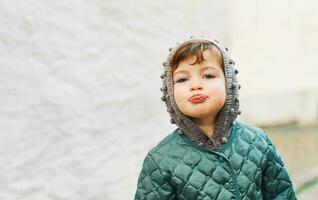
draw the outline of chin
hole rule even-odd
[[[186,115],[193,118],[203,118],[207,117],[212,116],[214,112],[210,113],[211,112],[203,112],[205,113],[199,112],[193,112],[185,114]]]
[[[216,108],[217,109],[211,109],[210,107],[209,111],[207,108],[201,108],[203,109],[188,110],[182,111],[182,113],[190,117],[195,118],[203,118],[213,116],[218,114],[221,109],[220,107],[220,109]]]

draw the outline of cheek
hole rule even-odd
[[[179,86],[175,87],[174,88],[174,97],[177,105],[180,109],[180,106],[184,104],[185,102],[186,100],[187,102],[187,95],[186,97],[187,93],[186,94],[185,89]]]
[[[226,97],[226,91],[225,86],[224,84],[221,84],[217,85],[217,86],[213,88],[212,92],[211,96],[212,95],[217,102],[223,105]]]
[[[174,87],[174,97],[177,104],[179,103],[182,98],[182,93],[179,87]]]
[[[217,87],[215,90],[215,92],[218,96],[222,97],[225,97],[226,93],[225,87],[223,86],[219,86],[221,87]]]

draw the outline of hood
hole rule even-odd
[[[226,143],[235,120],[240,113],[239,108],[239,93],[240,85],[239,85],[236,77],[238,70],[234,68],[235,63],[230,56],[227,48],[222,46],[217,40],[209,40],[201,38],[194,38],[192,37],[184,41],[169,49],[169,53],[165,62],[163,62],[164,72],[161,76],[163,84],[161,90],[163,94],[162,99],[165,103],[167,107],[167,110],[171,118],[170,122],[178,126],[180,134],[184,134],[193,142],[208,149],[217,150]],[[175,101],[173,89],[173,80],[171,62],[172,57],[178,47],[185,42],[198,39],[208,41],[217,47],[221,52],[223,59],[223,68],[225,77],[226,97],[225,102],[218,115],[215,126],[213,135],[211,139],[207,136],[199,126],[187,116],[180,111]]]

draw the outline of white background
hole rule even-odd
[[[112,1],[108,0],[38,1],[18,1],[2,0],[0,4],[0,164],[0,199],[29,200],[72,200],[76,199],[101,200],[133,199],[137,181],[143,159],[148,150],[176,128],[169,121],[169,116],[161,99],[161,74],[163,69],[161,65],[168,52],[168,48],[192,35],[218,39],[221,43],[229,48],[240,70],[239,81],[242,86],[241,94],[242,110],[241,120],[257,124],[275,123],[296,120],[302,123],[317,121],[317,90],[318,86],[317,75],[318,17],[315,8],[318,4],[312,0],[305,3],[298,1],[224,1],[167,1]]]

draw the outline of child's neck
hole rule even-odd
[[[192,119],[203,131],[207,136],[211,139],[214,133],[215,122],[215,118],[213,117],[209,117],[211,118],[203,118],[205,119],[199,118],[192,118]]]

